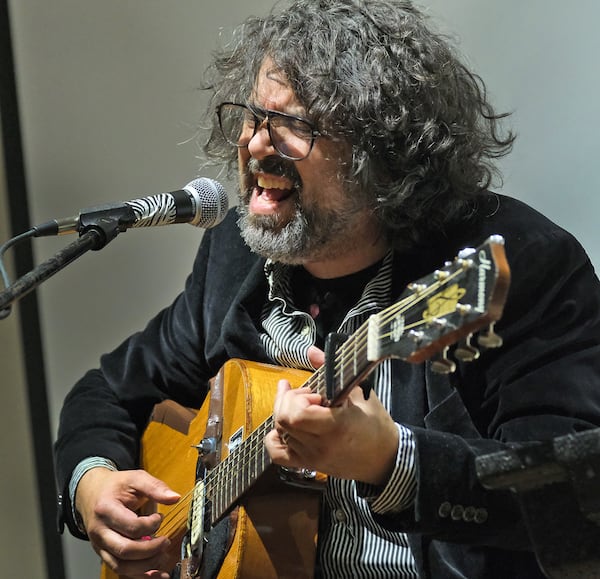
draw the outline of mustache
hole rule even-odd
[[[262,159],[250,158],[247,164],[247,172],[250,174],[254,174],[262,172],[280,176],[288,179],[294,183],[295,187],[299,187],[301,183],[301,178],[293,162],[281,158],[277,156],[272,156]]]

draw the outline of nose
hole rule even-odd
[[[259,159],[269,157],[277,154],[277,153],[271,141],[268,129],[267,121],[266,117],[261,124],[257,127],[255,132],[248,144],[248,151],[253,158]]]

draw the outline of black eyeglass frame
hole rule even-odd
[[[324,133],[318,130],[312,122],[305,118],[287,113],[265,109],[250,105],[233,102],[223,102],[217,106],[216,112],[218,119],[221,132],[225,140],[232,145],[238,148],[247,148],[251,139],[255,136],[259,128],[266,119],[269,138],[274,148],[281,157],[288,160],[299,161],[307,158],[310,154],[313,148],[315,140],[319,137],[324,136]],[[273,138],[271,130],[271,118],[275,117],[287,119],[304,123],[310,128],[310,142],[306,140],[309,145],[308,151],[305,156],[297,157],[291,156],[281,151]],[[246,144],[240,144],[228,138],[223,127],[221,112],[224,106],[236,106],[246,110],[252,114],[254,121],[254,126],[252,135]]]

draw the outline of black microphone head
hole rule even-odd
[[[203,228],[209,228],[214,226],[221,222],[227,213],[229,205],[228,195],[223,186],[218,182],[209,178],[198,178],[187,184],[184,190],[191,194],[196,204],[195,217],[188,223]]]

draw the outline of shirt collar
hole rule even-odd
[[[393,251],[389,250],[384,257],[381,267],[373,279],[368,282],[359,301],[349,314],[355,314],[370,311],[378,311],[391,303]],[[269,289],[268,296],[269,301],[281,300],[288,311],[294,311],[291,306],[293,295],[291,285],[292,273],[294,266],[267,259],[264,266],[264,270]]]

